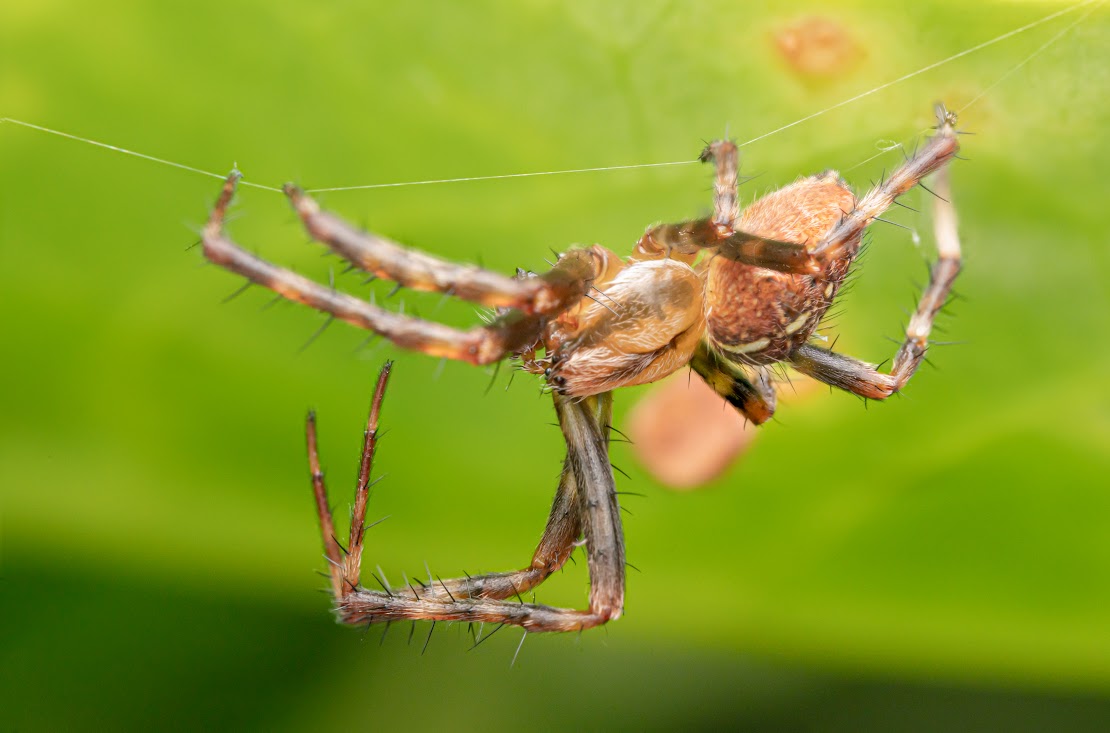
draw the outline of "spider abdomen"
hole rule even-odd
[[[707,334],[709,340],[722,355],[737,363],[764,365],[784,360],[799,346],[807,341],[835,296],[858,248],[858,237],[843,256],[826,264],[819,275],[788,274],[719,257],[706,260]],[[818,175],[801,179],[756,201],[743,212],[736,226],[742,231],[770,239],[803,244],[812,249],[856,203],[856,197],[834,171]]]

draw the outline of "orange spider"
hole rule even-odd
[[[516,357],[525,369],[545,377],[569,450],[547,526],[528,568],[392,588],[375,576],[382,590],[364,589],[359,583],[369,473],[388,365],[379,379],[367,432],[348,549],[335,539],[317,452],[314,417],[308,420],[309,455],[339,619],[352,624],[407,619],[513,624],[531,631],[579,631],[619,617],[623,609],[625,560],[621,522],[608,451],[612,389],[660,380],[687,365],[754,424],[764,423],[774,412],[775,394],[767,368],[781,362],[819,381],[870,399],[885,399],[905,386],[925,355],[934,318],[946,300],[962,262],[945,166],[958,150],[955,115],[938,104],[936,132],[920,150],[859,200],[834,171],[803,178],[760,199],[741,213],[737,193],[737,148],[728,140],[710,143],[700,158],[717,166],[713,217],[650,227],[625,261],[601,246],[566,251],[549,272],[508,277],[476,267],[450,263],[353,227],[321,208],[301,190],[289,184],[284,189],[311,236],[357,267],[408,288],[447,293],[497,310],[491,323],[464,331],[386,310],[273,265],[241,249],[223,234],[222,224],[240,174],[229,176],[203,233],[204,254],[209,260],[281,295],[381,335],[404,348],[481,365]],[[939,257],[889,372],[809,342],[848,273],[867,226],[924,177],[940,169],[935,217]],[[519,595],[542,582],[584,543],[592,585],[586,611],[523,602]]]

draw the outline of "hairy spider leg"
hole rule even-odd
[[[715,162],[716,172],[714,186],[714,216],[680,222],[658,224],[649,228],[635,246],[630,260],[675,259],[692,265],[703,249],[716,249],[716,255],[747,264],[794,274],[821,274],[821,263],[812,256],[804,244],[774,240],[737,229],[736,224],[740,214],[738,194],[738,150],[731,141],[714,141],[707,146],[699,157],[702,162]]]
[[[662,224],[650,227],[636,244],[633,259],[673,259],[692,264],[702,249],[715,249],[718,256],[746,264],[788,273],[813,275],[822,273],[820,261],[811,254],[804,244],[776,240],[720,225],[712,217],[681,222]]]
[[[339,599],[358,588],[365,528],[365,519],[369,496],[370,478],[377,441],[379,420],[386,387],[392,370],[392,362],[386,362],[379,372],[365,431],[347,548],[343,548],[336,536],[328,498],[324,475],[319,458],[315,414],[311,411],[306,418],[306,433],[308,460],[315,499],[335,598]]]
[[[227,179],[203,232],[204,255],[212,262],[275,292],[289,300],[305,304],[359,327],[378,333],[399,346],[431,355],[459,360],[481,365],[493,363],[535,344],[541,335],[548,316],[527,314],[515,309],[506,311],[489,324],[464,331],[421,319],[392,312],[315,282],[293,272],[270,263],[244,250],[224,235],[223,222],[240,175],[234,171]],[[557,281],[572,270],[583,271],[586,261],[593,262],[594,258],[588,253],[584,255],[573,254],[566,257],[568,265],[558,269]]]
[[[414,598],[441,602],[466,598],[504,599],[531,590],[561,567],[569,557],[582,530],[578,501],[577,485],[571,467],[565,466],[547,525],[529,567],[516,572],[487,574],[445,580],[439,578],[404,589],[389,589],[400,594],[412,593]],[[335,598],[339,602],[351,592],[358,590],[370,481],[381,407],[392,364],[387,362],[379,374],[365,433],[351,520],[348,547],[344,549],[336,537],[319,455],[315,416],[311,412],[305,422],[309,466]]]
[[[709,144],[698,158],[704,162],[714,161],[716,168],[714,187],[714,207],[713,222],[721,227],[735,228],[740,212],[738,189],[739,157],[737,146],[732,141],[720,140]]]
[[[716,393],[728,402],[750,421],[758,426],[773,417],[776,405],[776,393],[768,371],[762,367],[755,370],[754,381],[744,374],[739,366],[719,357],[703,338],[691,359],[690,366]]]
[[[921,182],[923,178],[944,166],[960,150],[955,128],[957,116],[938,103],[935,108],[938,121],[936,132],[917,153],[892,172],[890,176],[868,192],[812,250],[814,257],[823,262],[828,262],[843,256],[848,248],[857,246],[861,232],[892,205],[896,199]]]
[[[332,571],[339,620],[353,624],[404,620],[459,621],[518,625],[530,632],[584,630],[619,617],[623,607],[625,562],[622,530],[612,471],[608,457],[608,426],[611,415],[611,393],[584,399],[570,399],[555,394],[555,405],[568,448],[563,475],[546,531],[535,556],[546,564],[535,574],[536,558],[532,568],[517,572],[431,582],[427,588],[385,588],[380,591],[359,587],[357,569],[361,557],[365,506],[356,499],[356,513],[352,520],[352,538],[358,526],[358,541],[352,541],[348,557],[358,554],[358,559],[341,564],[333,529],[317,452],[314,420],[307,423],[310,466],[317,503],[321,509],[321,524],[329,563],[344,573],[338,580]],[[537,585],[567,558],[579,533],[584,535],[591,585],[588,611],[505,600]],[[368,476],[374,448],[364,447],[358,492],[364,492],[363,475]],[[377,396],[385,387],[380,376],[374,404],[381,407]],[[372,407],[370,422],[376,428],[378,408]],[[355,567],[354,577],[345,573]],[[523,584],[512,585],[517,577]]]
[[[882,400],[901,390],[918,368],[928,349],[928,339],[936,316],[949,297],[952,286],[961,268],[961,253],[954,207],[952,203],[948,167],[943,167],[935,176],[934,226],[939,255],[938,261],[931,267],[930,280],[907,327],[905,338],[895,357],[889,374],[880,373],[875,365],[808,344],[802,346],[791,356],[791,363],[797,370],[820,381],[866,398]]]
[[[359,230],[332,214],[321,209],[318,203],[296,186],[287,183],[283,188],[311,237],[322,243],[360,269],[410,289],[445,293],[489,307],[517,309],[527,314],[557,315],[578,302],[587,291],[597,270],[597,264],[589,250],[572,250],[564,254],[550,271],[535,277],[513,278],[470,265],[456,264],[403,246],[373,233]]]

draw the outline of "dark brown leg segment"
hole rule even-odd
[[[658,225],[649,229],[637,244],[631,259],[655,259],[667,257],[692,263],[703,249],[717,249],[716,255],[747,264],[794,274],[817,274],[821,271],[818,261],[810,255],[804,244],[778,241],[740,231],[735,227],[740,213],[737,187],[738,175],[738,152],[735,144],[728,141],[715,141],[705,148],[699,159],[704,162],[714,162],[716,169],[714,188],[714,213],[712,217],[676,223]]]
[[[416,318],[394,313],[317,283],[290,271],[272,264],[244,250],[225,236],[221,227],[240,174],[234,172],[226,182],[203,233],[204,254],[211,261],[281,295],[286,299],[308,305],[359,327],[378,333],[399,346],[431,355],[479,364],[490,364],[536,343],[543,326],[543,317],[528,316],[518,311],[509,311],[487,326],[464,331]],[[583,255],[570,257],[579,265],[593,258],[587,250]]]
[[[648,230],[638,242],[632,259],[647,259],[672,258],[692,263],[702,249],[716,249],[716,255],[742,263],[792,274],[818,274],[822,271],[819,262],[803,244],[774,240],[719,225],[709,218],[659,225]]]
[[[820,381],[870,399],[884,399],[901,390],[918,368],[928,349],[928,339],[936,316],[947,300],[961,267],[961,254],[947,168],[942,168],[935,177],[936,194],[934,224],[940,258],[932,268],[929,282],[908,325],[905,338],[893,361],[890,374],[879,373],[874,365],[807,344],[799,347],[790,359],[796,369]]]
[[[288,184],[283,188],[310,235],[359,268],[411,289],[446,293],[490,307],[513,308],[528,314],[554,315],[577,303],[587,291],[595,271],[593,260],[587,250],[573,250],[562,257],[551,271],[537,277],[517,279],[474,266],[455,264],[400,245],[376,234],[359,230],[334,215],[322,210],[314,200],[297,187]]]
[[[330,563],[339,619],[350,624],[403,620],[460,621],[519,625],[529,631],[566,631],[586,629],[619,616],[623,605],[624,579],[624,550],[619,512],[608,454],[607,428],[610,416],[611,396],[607,394],[578,401],[556,395],[555,402],[569,451],[549,522],[529,568],[520,571],[446,580],[435,579],[424,585],[372,590],[359,587],[358,568],[361,560],[366,490],[385,375],[379,381],[369,423],[352,522],[351,544],[345,559],[335,539],[322,476],[320,472],[314,423],[311,417],[308,424],[309,461],[324,534],[325,550]],[[591,581],[590,610],[581,611],[506,600],[535,587],[566,561],[580,533],[584,535]]]
[[[776,393],[766,372],[761,369],[754,381],[750,380],[732,363],[718,357],[703,340],[691,360],[691,366],[715,392],[727,401],[756,426],[769,420],[775,411],[776,401]]]

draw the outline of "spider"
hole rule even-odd
[[[202,235],[207,259],[279,294],[376,333],[405,348],[483,366],[511,357],[546,381],[568,448],[548,522],[530,564],[522,570],[391,587],[375,575],[381,591],[359,585],[370,468],[389,365],[380,374],[367,428],[348,548],[335,539],[318,453],[314,415],[306,420],[309,460],[339,620],[354,624],[403,620],[456,621],[517,625],[529,632],[584,630],[620,617],[623,608],[625,559],[621,521],[608,449],[613,389],[656,381],[688,365],[749,420],[759,425],[771,417],[776,403],[769,368],[781,363],[824,383],[869,399],[883,400],[902,389],[924,358],[934,318],[945,302],[962,263],[945,164],[959,151],[955,115],[937,104],[938,123],[925,145],[860,199],[834,170],[803,178],[760,199],[741,212],[737,195],[738,151],[731,141],[712,141],[699,157],[716,169],[712,217],[649,227],[625,261],[599,245],[566,251],[548,272],[508,277],[476,267],[450,263],[355,228],[326,211],[295,185],[283,188],[310,235],[361,270],[412,289],[445,293],[494,309],[494,319],[467,331],[388,311],[267,262],[237,246],[223,234],[223,222],[240,174],[229,175]],[[811,337],[849,272],[867,226],[924,177],[938,171],[934,218],[939,256],[888,374],[873,365],[811,343]],[[576,546],[585,545],[590,582],[588,609],[576,610],[524,602],[522,596],[564,565]]]

